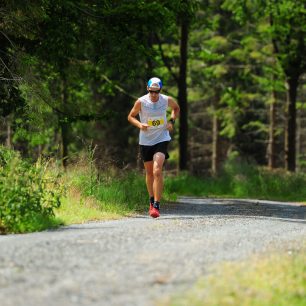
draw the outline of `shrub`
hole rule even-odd
[[[24,232],[42,229],[42,223],[48,223],[50,226],[50,218],[54,216],[53,209],[60,206],[60,199],[63,190],[60,185],[57,175],[53,175],[47,171],[48,162],[37,161],[34,165],[22,159],[18,153],[0,145],[0,231],[11,232]]]

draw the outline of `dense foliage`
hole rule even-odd
[[[46,224],[49,226],[48,219],[54,216],[54,209],[60,207],[60,198],[63,193],[63,189],[57,176],[47,171],[47,164],[41,161],[36,162],[34,165],[21,159],[20,154],[1,146],[0,149],[0,231],[21,232],[30,231],[37,227],[35,223]]]
[[[302,168],[305,162],[306,140],[303,136],[305,109],[303,102],[305,98],[306,17],[304,0],[263,1],[227,0],[101,1],[40,0],[36,1],[4,1],[0,11],[1,74],[0,85],[1,142],[17,149],[25,156],[35,160],[42,155],[61,158],[65,167],[89,142],[97,146],[96,155],[101,165],[110,162],[120,167],[130,164],[135,165],[137,160],[137,130],[126,122],[126,116],[137,96],[145,94],[145,81],[154,74],[164,80],[164,92],[175,97],[181,106],[182,111],[180,123],[174,136],[173,151],[178,150],[174,166],[199,174],[218,173],[224,162],[233,151],[262,165],[268,164],[270,168],[284,168],[291,171]]]

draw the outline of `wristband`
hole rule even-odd
[[[172,118],[168,121],[171,122],[174,126],[175,122],[175,119]]]

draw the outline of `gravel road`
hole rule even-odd
[[[291,244],[300,244],[306,241],[306,207],[298,204],[262,201],[206,199],[184,197],[179,199],[178,203],[170,203],[162,207],[160,219],[152,219],[145,215],[115,221],[99,222],[63,227],[57,230],[23,235],[14,235],[0,236],[0,306],[14,306],[25,305],[30,306],[109,305],[154,305],[157,300],[188,288],[201,276],[208,272],[214,264],[224,261],[233,261],[245,259],[252,254],[264,252],[272,248],[283,248]]]

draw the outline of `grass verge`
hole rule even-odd
[[[123,216],[119,213],[104,211],[101,208],[101,204],[93,197],[87,197],[82,195],[78,189],[71,187],[68,192],[66,197],[63,197],[61,207],[55,210],[55,215],[57,220],[60,220],[61,225],[67,225],[71,224],[84,223],[89,221],[106,220],[117,219]]]
[[[302,249],[269,255],[265,257],[255,257],[251,260],[240,263],[225,263],[218,267],[214,273],[207,277],[200,279],[194,287],[185,294],[171,298],[170,300],[161,302],[159,306],[184,306],[182,305],[195,306],[205,305],[212,306],[230,306],[235,305],[254,306],[270,306],[274,305],[283,306],[304,306],[306,299],[306,245]]]
[[[117,219],[123,217],[146,212],[148,208],[148,196],[146,188],[144,174],[134,171],[125,171],[111,167],[98,172],[92,161],[85,161],[84,163],[71,167],[64,173],[58,176],[59,169],[48,169],[47,175],[54,178],[57,187],[51,188],[49,198],[57,194],[58,190],[63,189],[68,190],[65,197],[61,196],[60,208],[54,208],[55,216],[42,217],[31,213],[31,218],[23,218],[18,231],[10,230],[5,226],[4,217],[0,220],[0,233],[40,231],[49,228],[56,227],[61,224],[83,223],[96,220]],[[208,177],[204,178],[196,177],[184,173],[174,176],[165,172],[165,184],[162,202],[173,201],[180,195],[219,197],[250,198],[286,201],[305,202],[306,196],[306,175],[302,173],[287,173],[283,171],[272,171],[237,161],[227,163],[222,174],[218,177]],[[30,190],[24,202],[29,208],[29,199],[35,201],[35,194]],[[2,192],[9,199],[13,198],[8,192]],[[16,197],[16,191],[12,190],[12,194]],[[45,191],[45,186],[38,189]],[[8,203],[8,200],[3,200],[2,203]],[[36,184],[28,184],[31,188]],[[10,188],[15,184],[7,184]],[[20,191],[25,189],[20,187]]]
[[[147,208],[147,202],[148,196],[146,192],[144,177],[137,173],[131,171],[127,172],[116,169],[110,169],[99,174],[96,169],[92,168],[78,166],[70,169],[65,175],[63,184],[67,186],[68,191],[66,196],[62,199],[60,208],[55,211],[55,215],[65,224],[82,223],[90,221],[118,219],[124,217],[133,215],[139,212],[144,212]]]
[[[93,167],[86,166],[71,167],[67,172],[64,179],[69,191],[67,195],[62,201],[61,207],[56,210],[56,216],[62,220],[64,224],[81,223],[94,220],[116,219],[147,211],[148,194],[146,190],[144,174],[133,171],[127,171],[111,168],[103,172],[99,172]],[[302,174],[292,174],[282,171],[272,172],[265,169],[246,164],[228,163],[220,177],[199,178],[183,173],[177,176],[165,174],[165,186],[163,196],[163,201],[174,201],[180,195],[245,198],[251,198],[271,200],[294,201],[306,201],[306,189],[302,187],[306,185],[306,176]]]
[[[173,177],[167,177],[165,181],[165,196],[181,195],[217,197],[252,198],[256,199],[303,202],[306,200],[306,190],[304,187],[306,184],[306,175],[303,173],[289,173],[282,170],[270,171],[262,167],[257,167],[247,164],[238,164],[228,163],[222,174],[217,177],[209,177],[203,178],[191,176],[186,173]]]

